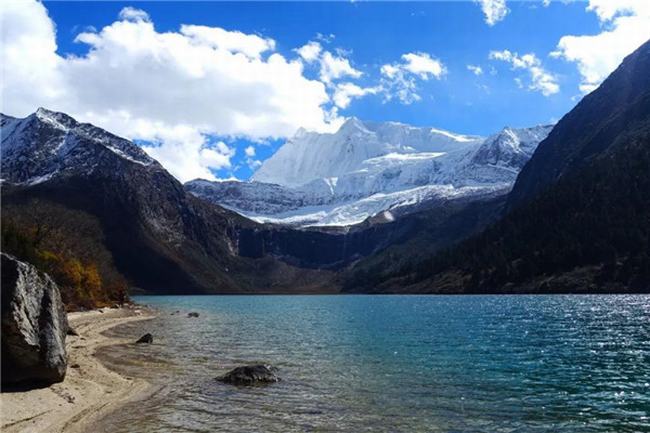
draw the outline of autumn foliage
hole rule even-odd
[[[26,204],[8,206],[2,208],[1,246],[2,250],[34,265],[40,270],[50,275],[60,288],[64,302],[69,310],[84,308],[93,308],[123,303],[128,300],[126,280],[115,268],[110,254],[101,243],[102,235],[99,224],[90,215],[49,203],[34,200]]]

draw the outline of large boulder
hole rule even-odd
[[[66,375],[67,357],[65,345],[66,334],[69,328],[66,314],[58,287],[49,276],[41,273],[32,265],[20,261],[9,255],[1,253],[1,337],[2,385],[14,384],[41,385],[62,381]]]
[[[152,344],[153,342],[153,337],[151,333],[146,333],[136,341],[136,344]]]
[[[277,369],[269,365],[259,364],[255,365],[240,366],[221,376],[216,378],[216,380],[222,382],[234,385],[244,386],[255,385],[261,385],[273,383],[280,381],[280,378],[276,375]]]

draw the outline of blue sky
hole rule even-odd
[[[254,60],[270,63],[270,57],[279,53],[286,62],[303,62],[291,108],[278,105],[277,111],[288,110],[277,122],[268,113],[268,127],[257,127],[256,121],[242,122],[243,127],[228,127],[226,120],[231,113],[235,123],[247,109],[244,102],[256,90],[280,86],[283,90],[269,93],[269,98],[288,99],[282,77],[250,86],[239,83],[231,91],[217,90],[213,101],[197,101],[202,114],[215,106],[215,127],[208,112],[195,126],[190,118],[174,123],[174,112],[161,112],[160,117],[142,115],[138,125],[116,131],[145,143],[154,142],[166,146],[166,140],[198,133],[205,142],[184,153],[197,152],[205,161],[192,169],[190,163],[174,165],[175,152],[183,152],[182,145],[161,149],[156,155],[179,178],[192,176],[205,168],[218,177],[248,178],[258,163],[269,157],[302,120],[296,113],[317,108],[305,123],[319,125],[331,124],[350,116],[377,121],[391,120],[471,134],[491,134],[506,125],[520,127],[556,121],[573,107],[585,91],[580,89],[589,76],[587,53],[569,51],[570,45],[558,54],[559,42],[567,35],[590,37],[617,30],[617,17],[643,12],[618,11],[609,17],[597,7],[604,0],[553,2],[545,6],[536,1],[507,2],[507,15],[490,26],[479,2],[465,1],[389,3],[373,2],[228,3],[208,2],[45,2],[46,12],[54,26],[57,47],[53,63],[68,63],[61,80],[86,83],[90,89],[79,95],[78,107],[59,100],[43,101],[104,126],[116,128],[116,112],[133,123],[147,107],[140,101],[149,94],[132,91],[128,79],[142,69],[155,81],[160,80],[159,93],[172,92],[175,71],[167,71],[164,62],[153,67],[145,62],[159,54],[141,53],[126,67],[118,49],[108,50],[103,30],[121,19],[138,25],[151,24],[156,35],[168,33],[179,35],[182,24],[219,28],[237,35],[256,35],[272,47],[253,54]],[[322,61],[303,60],[295,50],[311,41],[320,44],[321,53],[329,52],[332,58],[343,59],[353,71],[328,82],[322,78]],[[201,92],[200,81],[195,99],[183,95],[184,83],[159,102],[153,95],[151,103],[158,112],[161,104],[177,100],[176,113],[190,113]],[[404,56],[409,53],[430,59],[443,68],[444,72],[408,72]],[[399,86],[383,72],[382,65],[399,66],[409,84],[410,100],[398,97]],[[348,83],[368,92],[344,105],[331,102],[338,85]],[[128,98],[111,101],[120,88],[133,94],[138,106],[133,108]],[[97,93],[107,85],[106,107],[90,106],[88,99],[103,100]],[[223,75],[212,76],[191,72],[192,80],[199,74],[208,89],[215,86],[207,80],[222,80]],[[92,74],[109,74],[113,66],[115,81],[109,86],[107,77],[85,78]],[[267,118],[267,113],[256,105],[255,119]],[[90,62],[92,49],[104,54]],[[627,48],[617,47],[617,63]],[[480,66],[480,76],[467,68]],[[92,69],[93,64],[105,63],[101,69]],[[80,32],[94,36],[79,39]],[[125,9],[142,12],[124,14]],[[223,103],[225,91],[230,102]],[[126,48],[124,57],[133,54]],[[161,70],[161,78],[153,76]]]

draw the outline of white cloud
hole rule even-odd
[[[336,106],[342,109],[347,108],[351,102],[353,98],[359,98],[371,94],[377,94],[382,90],[380,86],[363,88],[353,83],[346,82],[346,83],[337,84],[335,90],[333,97],[333,100]]]
[[[150,17],[145,11],[135,8],[129,6],[122,9],[119,14],[119,18],[122,20],[143,21],[150,21]]]
[[[34,1],[5,1],[0,9],[0,21],[3,37],[0,65],[2,69],[2,112],[17,116],[25,116],[40,106],[69,113],[81,121],[91,122],[128,138],[152,141],[159,145],[146,149],[182,181],[197,177],[214,178],[210,170],[228,167],[232,153],[222,146],[210,144],[209,136],[240,136],[255,139],[290,136],[299,127],[322,131],[335,129],[343,121],[336,116],[328,90],[322,82],[305,78],[301,60],[289,60],[274,51],[275,43],[272,39],[213,27],[184,25],[177,31],[158,33],[145,12],[132,8],[122,9],[119,20],[96,32],[80,33],[76,40],[88,46],[89,51],[84,55],[63,57],[56,53],[55,27],[42,3]],[[329,70],[329,77],[361,74],[344,62],[334,61],[335,66]]]
[[[586,10],[596,12],[603,28],[599,34],[593,35],[568,35],[561,38],[555,51],[551,55],[557,57],[561,57],[571,62],[575,62],[582,77],[580,88],[582,92],[586,93],[595,89],[622,61],[624,57],[632,52],[650,38],[650,0],[590,0]]]
[[[428,53],[407,53],[402,56],[404,63],[402,67],[406,70],[417,75],[423,80],[427,80],[431,77],[439,78],[447,72],[443,64],[439,60],[432,58]]]
[[[447,71],[443,63],[437,59],[433,58],[428,53],[408,53],[401,56],[402,62],[400,63],[385,64],[381,67],[380,72],[382,76],[381,87],[387,101],[396,98],[404,104],[409,104],[421,100],[418,90],[416,77],[426,81],[431,78],[440,79]]]
[[[489,59],[507,62],[511,65],[513,70],[525,70],[529,73],[530,79],[530,84],[526,87],[530,90],[541,92],[543,95],[548,96],[559,92],[560,88],[555,76],[544,69],[539,59],[532,53],[525,54],[520,56],[507,50],[501,51],[491,51],[489,55]],[[519,87],[523,88],[524,86],[520,78],[515,79]]]
[[[329,83],[336,79],[347,77],[357,78],[361,77],[362,72],[352,67],[348,59],[342,56],[334,55],[330,52],[326,50],[321,57],[320,62],[320,79],[325,83]]]
[[[485,22],[490,26],[494,25],[505,18],[509,11],[506,5],[506,0],[473,0],[478,3],[479,3],[483,12],[485,16]]]
[[[328,44],[334,41],[334,40],[336,36],[335,35],[331,33],[327,34],[323,34],[319,32],[319,33],[316,34],[316,39],[323,42]]]
[[[235,155],[235,151],[222,142],[211,144],[205,136],[187,127],[180,126],[164,131],[157,129],[154,137],[157,141],[154,145],[145,147],[148,154],[163,163],[166,169],[173,173],[182,181],[186,181],[198,178],[215,180],[215,177],[211,170],[217,170],[231,167],[231,158]]]
[[[322,52],[322,47],[320,43],[314,41],[310,41],[310,42],[295,50],[304,61],[308,63],[311,63],[317,60],[320,56],[321,50]]]
[[[248,167],[253,171],[254,171],[262,165],[262,162],[259,160],[254,159],[250,158],[247,158],[246,162]]]
[[[46,101],[64,97],[65,92],[57,72],[63,60],[55,54],[57,47],[55,37],[55,28],[42,3],[23,1],[4,1],[0,6],[0,28],[2,39],[0,45],[0,84],[1,96],[0,100],[2,112],[8,114],[29,114],[40,105],[34,102],[34,95],[38,95]]]
[[[250,35],[235,31],[228,31],[221,28],[195,25],[181,25],[180,33],[191,39],[191,41],[199,45],[219,50],[225,50],[234,53],[241,53],[252,59],[257,59],[265,52],[274,50],[275,46],[275,41],[268,38],[263,38],[257,35]]]
[[[262,165],[261,161],[254,158],[256,154],[256,149],[251,145],[250,145],[245,148],[245,162],[248,167],[253,171],[257,169],[258,167]]]
[[[321,81],[329,86],[336,80],[348,77],[353,78],[358,78],[362,76],[362,72],[353,67],[347,57],[350,53],[338,48],[335,55],[329,51],[324,51],[321,44],[315,41],[309,41],[308,43],[295,50],[300,57],[305,63],[310,64],[318,61],[320,69],[319,77]]]
[[[467,65],[467,69],[475,75],[477,75],[478,76],[483,74],[483,70],[481,66],[475,65]]]

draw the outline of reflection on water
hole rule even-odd
[[[149,322],[127,324],[110,332],[135,338],[146,332],[154,333],[154,344],[105,348],[100,355],[115,368],[132,376],[146,377],[158,386],[154,395],[108,416],[100,431],[119,432],[475,432],[650,432],[650,296],[212,296],[208,297],[140,297],[136,301],[158,308],[159,317]],[[212,379],[237,365],[265,361],[278,367],[283,381],[267,387],[236,388]],[[188,311],[200,312],[200,318],[187,318]]]

